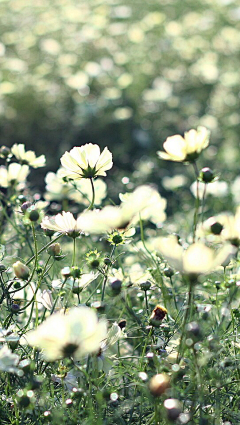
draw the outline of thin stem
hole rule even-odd
[[[90,179],[92,190],[92,198],[91,203],[88,208],[87,210],[92,210],[94,206],[95,196],[95,190],[93,180],[91,177]]]
[[[204,220],[204,210],[206,197],[207,183],[205,183],[204,186],[203,194],[202,199],[202,215],[201,213],[202,219],[202,224]]]
[[[200,201],[199,196],[199,179],[198,181],[199,174],[198,169],[196,163],[196,162],[191,163],[193,164],[194,171],[196,175],[196,184],[197,182],[196,188],[196,192],[195,209],[194,215],[193,232],[193,242],[195,242],[196,231],[198,218],[199,208]]]
[[[73,268],[75,264],[76,252],[76,238],[73,238],[73,251],[72,262],[72,266]]]
[[[178,364],[179,363],[181,359],[181,357],[184,353],[184,347],[183,347],[186,337],[186,325],[189,318],[191,318],[192,306],[194,293],[193,288],[193,284],[190,278],[189,281],[189,287],[187,303],[186,307],[183,321],[182,330],[179,346],[177,360]]]

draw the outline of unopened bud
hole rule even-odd
[[[13,264],[13,269],[16,277],[20,279],[27,280],[30,274],[30,271],[28,267],[21,262],[19,261],[17,261],[17,262]]]
[[[122,283],[122,281],[118,279],[117,279],[110,281],[110,286],[114,295],[118,295],[121,291]]]
[[[167,374],[163,373],[159,374],[157,374],[151,378],[150,382],[149,383],[149,389],[152,395],[156,397],[157,397],[163,394],[170,386],[170,378]]]
[[[74,278],[80,278],[80,277],[82,273],[81,269],[79,267],[75,266],[76,267],[72,267],[70,273],[70,275]]]
[[[165,267],[163,271],[165,276],[171,278],[174,274],[174,272],[172,268],[168,267]]]
[[[10,153],[10,149],[4,145],[2,147],[1,145],[0,152],[0,156],[3,158],[7,158]]]
[[[23,213],[27,213],[26,212],[28,209],[29,208],[32,206],[31,202],[25,201],[27,202],[25,202],[21,205],[21,209]]]
[[[210,168],[206,167],[204,167],[200,172],[199,176],[201,181],[205,183],[209,183],[213,181],[215,177],[214,174],[214,173]]]
[[[50,245],[47,251],[49,255],[54,257],[59,255],[61,252],[61,245],[59,243],[55,243],[51,245]]]
[[[149,281],[144,282],[140,283],[140,288],[144,291],[146,291],[150,289],[151,287],[151,282]]]
[[[37,209],[31,208],[29,210],[28,208],[28,212],[27,210],[29,220],[33,222],[37,222],[39,219],[40,215]]]

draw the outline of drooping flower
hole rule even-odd
[[[105,319],[101,319],[98,321],[97,315],[94,310],[84,306],[71,308],[65,315],[63,312],[58,312],[50,316],[39,326],[35,330],[27,332],[22,342],[24,343],[43,350],[43,357],[48,361],[54,361],[62,358],[71,357],[77,360],[87,355],[99,351],[102,341],[107,337],[107,323]]]
[[[75,220],[75,219],[72,213],[63,211],[64,212],[60,213],[53,217],[47,217],[49,216],[44,217],[44,218],[41,223],[41,227],[45,230],[52,230],[60,233],[65,234],[73,238],[75,238],[80,235],[81,229],[78,220]]]
[[[44,167],[46,162],[45,155],[42,155],[38,157],[36,157],[35,152],[31,150],[27,151],[25,151],[25,145],[23,144],[14,144],[11,149],[12,154],[17,158],[22,165],[25,164],[33,167],[34,168]]]
[[[194,243],[185,250],[181,245],[179,245],[177,237],[170,235],[171,236],[158,238],[157,244],[156,248],[168,262],[171,266],[182,273],[190,275],[201,275],[210,272],[214,270],[228,259],[230,255],[234,255],[235,249],[229,244],[225,245],[217,252],[200,242]]]
[[[24,188],[25,186],[25,182],[26,178],[29,173],[29,166],[27,165],[23,165],[16,163],[11,163],[8,167],[2,166],[0,166],[0,186],[4,188],[7,188],[16,185],[16,188],[20,190]]]
[[[70,152],[65,152],[60,160],[64,170],[61,171],[61,177],[66,177],[70,179],[77,180],[84,178],[94,178],[98,176],[106,176],[106,171],[112,168],[113,163],[112,160],[112,155],[106,146],[100,155],[100,149],[98,145],[89,143],[80,147],[75,147],[70,150]]]
[[[189,131],[184,133],[184,137],[178,134],[167,138],[163,145],[166,152],[157,151],[158,156],[162,159],[174,161],[179,162],[189,161],[189,162],[193,161],[198,157],[202,150],[208,146],[210,133],[205,127],[200,126],[196,130],[192,129]]]
[[[166,216],[165,212],[166,202],[155,189],[150,186],[144,186],[140,186],[132,193],[121,195],[121,202],[120,206],[106,206],[100,212],[99,210],[87,211],[78,217],[79,225],[85,232],[98,234],[101,233],[107,233],[117,229],[125,229],[137,223],[140,218],[145,220],[149,219],[155,223],[161,223],[165,220]]]

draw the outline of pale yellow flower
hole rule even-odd
[[[56,232],[62,233],[74,238],[80,235],[81,229],[79,225],[79,220],[75,220],[75,219],[72,213],[63,211],[64,212],[60,213],[53,217],[47,217],[49,216],[44,217],[44,218],[41,223],[41,227],[45,230],[52,230]]]
[[[78,218],[78,223],[84,232],[97,234],[110,232],[116,229],[125,229],[137,223],[140,218],[145,220],[149,219],[155,223],[162,223],[166,218],[165,210],[166,202],[155,189],[150,186],[139,186],[133,193],[129,193],[121,196],[122,203],[118,206],[106,206],[100,211],[96,210],[83,212]]]
[[[210,132],[204,127],[198,127],[197,130],[192,129],[189,131],[184,133],[184,137],[178,134],[167,138],[163,145],[166,152],[157,151],[158,156],[162,159],[180,162],[189,161],[193,161],[197,158],[201,151],[207,147],[209,143],[209,138]]]
[[[230,242],[234,245],[239,246],[240,242],[240,207],[238,207],[235,215],[228,213],[223,213],[216,216],[211,217],[204,222],[203,224],[198,226],[197,230],[197,234],[200,238],[206,236],[213,240],[220,241],[218,240]]]
[[[97,315],[94,310],[84,306],[71,308],[65,315],[63,312],[57,312],[50,316],[39,326],[34,330],[28,332],[22,340],[21,342],[43,350],[43,357],[48,361],[54,361],[66,357],[72,357],[76,360],[89,354],[97,352],[100,348],[101,344],[105,339],[107,335],[107,323],[105,319],[101,319],[98,321]]]
[[[45,155],[42,155],[38,157],[36,157],[35,152],[31,150],[27,151],[25,151],[25,145],[23,144],[14,144],[12,148],[11,149],[12,154],[19,160],[21,164],[24,164],[32,166],[34,168],[44,167],[46,162]]]
[[[200,242],[195,243],[189,246],[186,250],[180,245],[179,245],[177,237],[170,235],[172,236],[158,238],[157,249],[168,262],[171,266],[182,273],[187,274],[201,275],[210,272],[214,270],[228,259],[229,255],[234,255],[235,251],[230,244],[224,246],[217,252]]]
[[[16,185],[16,188],[20,190],[24,188],[27,175],[29,174],[29,166],[27,165],[22,165],[18,163],[11,163],[8,167],[8,168],[4,166],[0,166],[0,186],[5,188],[10,187]]]
[[[106,146],[100,155],[100,149],[98,145],[89,143],[80,147],[75,147],[70,150],[70,152],[66,152],[60,159],[61,163],[64,168],[61,172],[61,177],[66,177],[70,179],[77,180],[84,178],[94,178],[98,176],[106,176],[106,171],[112,168],[113,163],[112,160],[112,155]]]

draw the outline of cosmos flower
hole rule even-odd
[[[89,354],[96,352],[100,349],[101,344],[105,339],[107,335],[107,323],[105,319],[101,319],[98,321],[97,315],[94,310],[84,306],[72,308],[65,314],[61,311],[50,316],[34,330],[27,332],[23,339],[23,343],[36,347],[42,350],[43,357],[48,361],[54,361],[62,358],[71,357],[77,360]]]
[[[14,144],[11,149],[12,154],[18,159],[21,164],[24,164],[32,166],[34,168],[44,167],[46,162],[45,155],[42,155],[38,157],[36,157],[35,152],[31,150],[27,151],[25,151],[25,145],[23,144]]]
[[[224,246],[216,252],[216,251],[206,246],[200,242],[195,243],[189,246],[186,250],[180,245],[179,245],[177,237],[170,235],[171,236],[158,238],[157,249],[173,268],[185,274],[201,275],[212,271],[226,261],[230,254],[234,255],[235,251],[230,244]]]
[[[61,171],[61,177],[66,177],[70,179],[77,180],[84,178],[94,178],[98,176],[106,176],[106,171],[112,168],[113,163],[112,160],[112,155],[106,146],[100,155],[100,149],[98,145],[89,143],[80,147],[75,147],[70,150],[70,152],[65,152],[60,160],[64,170]]]
[[[125,229],[137,223],[140,218],[145,220],[149,219],[155,223],[160,223],[164,221],[166,217],[165,211],[166,202],[155,189],[150,186],[144,185],[138,187],[134,192],[119,196],[122,201],[120,206],[107,206],[100,210],[87,211],[78,217],[79,226],[87,233],[93,233],[97,234],[110,232],[115,229]]]
[[[24,188],[25,186],[25,182],[26,178],[29,173],[29,166],[27,165],[23,165],[16,163],[11,163],[8,167],[8,168],[4,166],[0,166],[0,186],[6,188],[13,186],[16,184],[16,188],[20,190]]]
[[[49,216],[44,217],[44,218],[41,223],[41,227],[45,230],[52,230],[60,233],[65,234],[73,238],[74,238],[80,235],[81,229],[79,226],[79,224],[78,220],[75,220],[72,213],[63,211],[64,212],[60,213],[53,217],[47,217]]]
[[[189,131],[184,133],[184,138],[178,134],[167,138],[163,145],[166,152],[157,151],[158,156],[162,159],[174,161],[179,162],[189,161],[189,162],[193,161],[198,157],[202,150],[208,146],[209,142],[209,138],[210,132],[204,127],[198,127],[197,130],[192,129]]]
[[[206,237],[211,236],[207,239],[218,241],[226,241],[236,246],[240,246],[240,207],[237,207],[235,215],[228,213],[222,213],[216,216],[211,217],[202,224],[198,226],[197,230],[197,234],[201,237]]]

